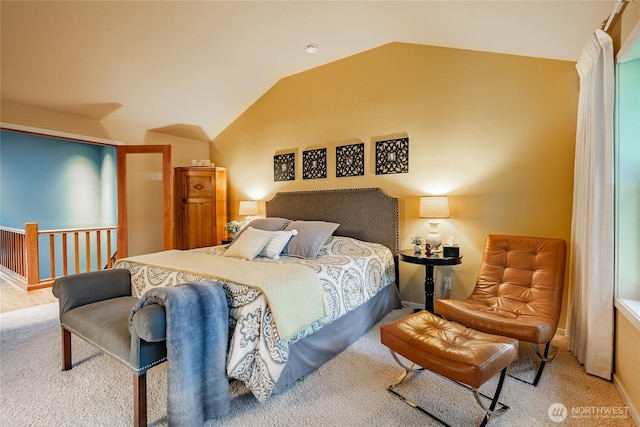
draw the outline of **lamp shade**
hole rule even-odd
[[[447,218],[450,216],[449,207],[448,197],[444,196],[429,196],[425,197],[421,197],[420,204],[419,217],[424,218]]]
[[[237,213],[241,216],[253,216],[258,214],[259,213],[258,208],[258,202],[256,201],[240,201],[239,209],[239,213]]]

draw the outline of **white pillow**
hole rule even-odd
[[[279,256],[286,244],[288,243],[292,236],[296,236],[298,233],[296,229],[288,231],[277,231],[269,232],[272,236],[270,240],[267,244],[258,255],[274,259],[279,259]]]
[[[265,247],[272,237],[271,232],[255,229],[249,226],[228,248],[222,255],[224,256],[244,259],[249,260],[253,260],[261,251]]]

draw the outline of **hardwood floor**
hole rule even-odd
[[[57,298],[53,296],[51,288],[47,288],[29,291],[25,290],[18,285],[14,284],[8,276],[0,272],[0,313],[31,307],[52,302],[57,302]]]

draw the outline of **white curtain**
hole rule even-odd
[[[574,178],[573,212],[570,249],[569,275],[570,283],[568,322],[569,347],[588,373],[611,380],[614,331],[614,285],[613,160],[614,63],[612,38],[605,32],[598,29],[589,39],[576,66],[580,79]]]

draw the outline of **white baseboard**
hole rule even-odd
[[[623,401],[628,409],[628,413],[632,419],[636,426],[640,426],[640,413],[638,409],[633,404],[630,397],[618,379],[614,372],[613,378],[613,382]]]

